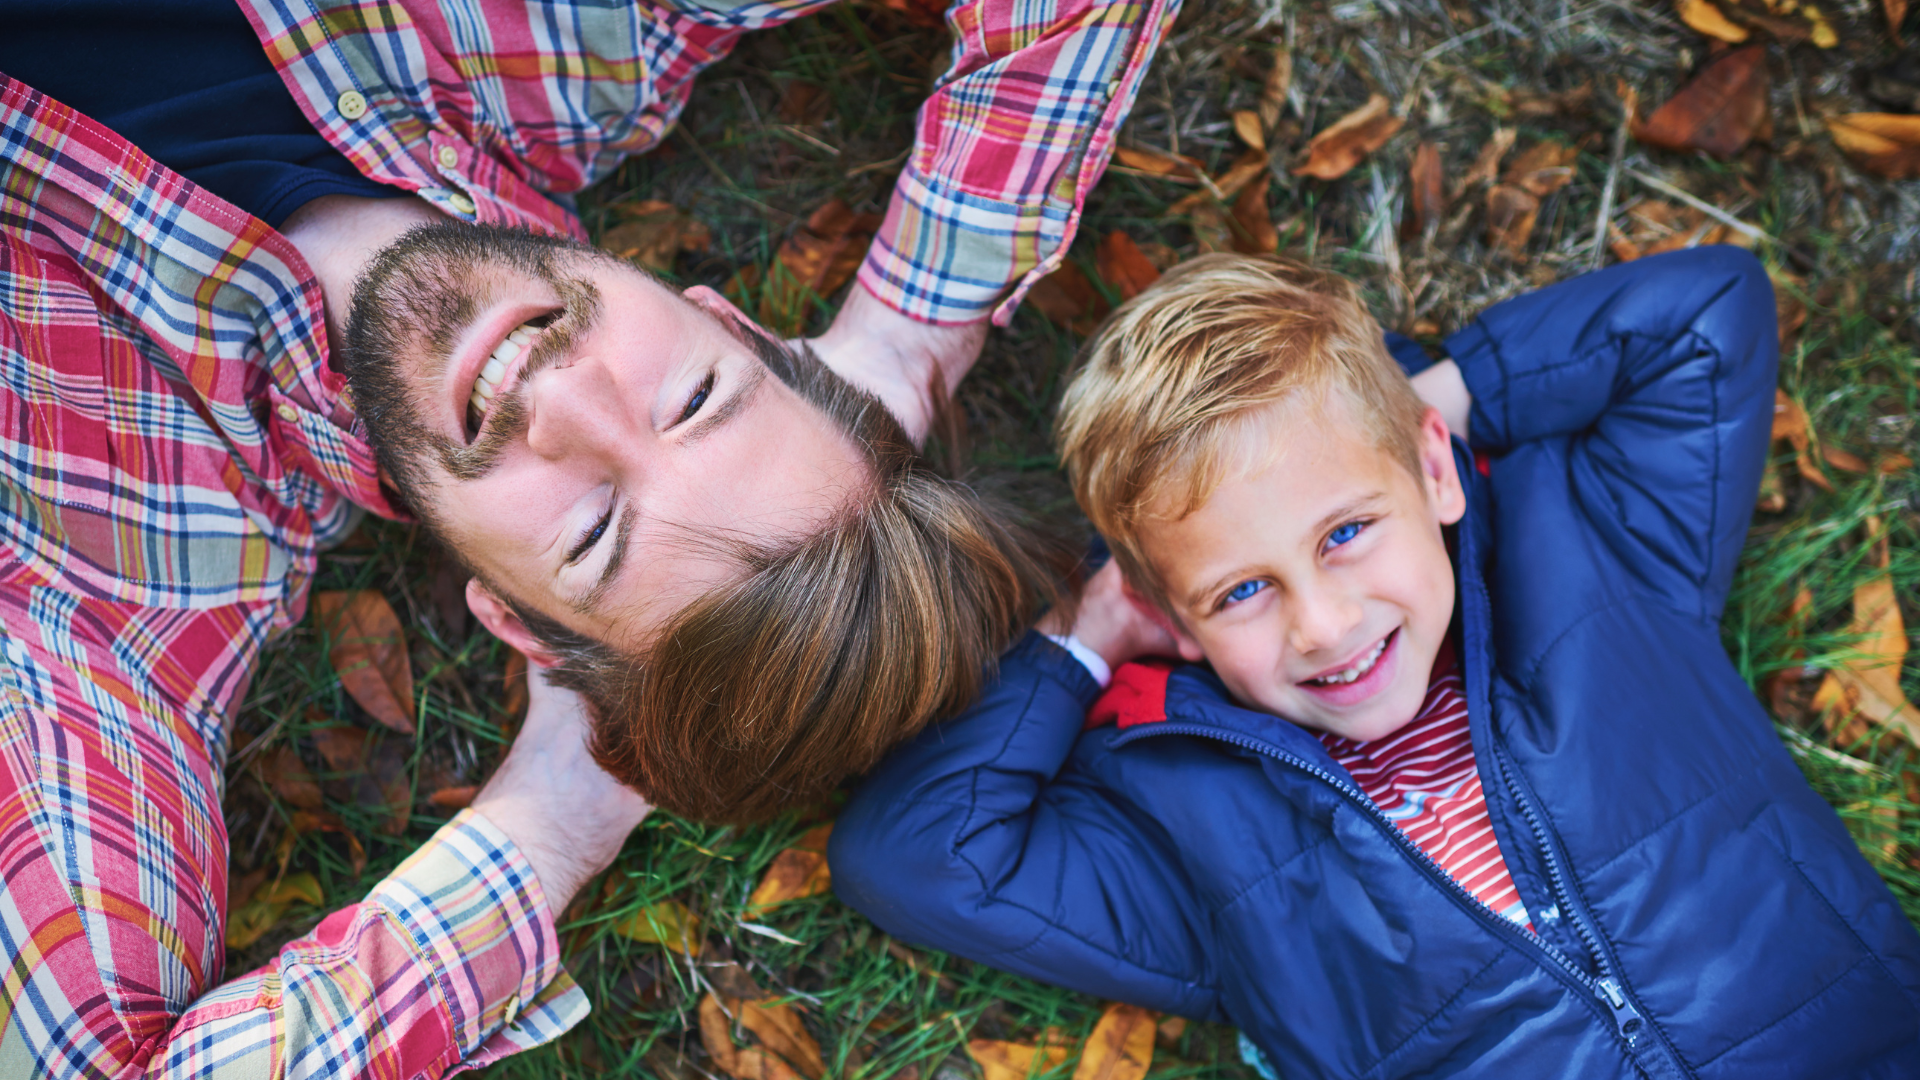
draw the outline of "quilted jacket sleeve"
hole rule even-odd
[[[1583,505],[1583,517],[1626,568],[1662,597],[1712,620],[1720,614],[1749,522],[1769,438],[1778,357],[1772,286],[1760,263],[1743,249],[1715,246],[1651,257],[1581,277],[1495,305],[1446,342],[1474,398],[1470,428],[1474,448],[1498,455],[1543,439],[1563,442],[1570,488]]]
[[[890,934],[1049,983],[1191,1017],[1218,1015],[1210,968],[1197,931],[1203,920],[1171,843],[1158,827],[1073,763],[1087,708],[1099,690],[1076,661],[1037,634],[1030,634],[1004,658],[998,678],[975,706],[949,723],[933,727],[892,755],[868,780],[835,825],[829,853],[836,893]]]

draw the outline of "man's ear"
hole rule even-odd
[[[744,329],[755,332],[761,332],[758,324],[724,295],[705,285],[697,285],[685,289],[682,294],[684,298],[719,318],[737,323]]]
[[[1459,522],[1465,511],[1464,490],[1456,468],[1448,426],[1437,408],[1429,406],[1425,411],[1418,436],[1422,485],[1430,502],[1435,507],[1440,524],[1449,525]]]
[[[551,667],[559,663],[559,657],[538,640],[519,617],[491,590],[477,578],[469,579],[466,589],[466,598],[470,611],[490,633],[526,656],[531,663],[541,667]]]

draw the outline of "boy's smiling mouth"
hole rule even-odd
[[[1355,704],[1373,696],[1389,683],[1396,660],[1400,628],[1395,628],[1346,666],[1306,680],[1301,680],[1297,685],[1330,704],[1339,705]]]

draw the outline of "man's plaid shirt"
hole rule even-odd
[[[227,728],[265,641],[301,618],[317,551],[352,526],[354,505],[390,514],[342,381],[328,366],[319,288],[296,251],[268,227],[168,171],[100,125],[0,74],[0,671],[0,943],[8,963],[0,1006],[0,1075],[436,1076],[551,1039],[585,1015],[587,1003],[560,966],[552,915],[525,859],[485,817],[465,811],[359,903],[336,911],[261,969],[222,981],[228,840],[220,812]],[[742,32],[806,15],[829,1],[579,4],[482,0],[244,0],[261,40],[310,120],[370,178],[415,192],[453,217],[582,234],[564,199],[655,144],[673,126],[698,71],[726,54]],[[1004,320],[1026,285],[1057,263],[1177,0],[970,0],[951,9],[955,62],[921,111],[917,142],[859,281],[892,306],[927,321]]]

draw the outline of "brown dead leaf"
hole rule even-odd
[[[1829,672],[1815,700],[1817,706],[1831,710],[1830,721],[1853,715],[1903,731],[1909,739],[1920,744],[1920,711],[1906,700],[1900,684],[1900,671],[1909,647],[1891,576],[1882,573],[1856,586],[1853,598],[1853,613],[1847,629],[1861,638],[1854,647],[1856,656]]]
[[[324,803],[321,789],[294,749],[285,745],[274,747],[255,759],[254,767],[259,778],[279,799],[299,809],[308,810],[319,810]]]
[[[821,1050],[817,1042],[805,1028],[795,1007],[789,1003],[774,1001],[741,1001],[736,1004],[735,1013],[742,1027],[756,1036],[763,1046],[810,1080],[819,1080],[826,1072]]]
[[[1517,135],[1517,129],[1497,127],[1478,153],[1474,162],[1463,176],[1454,193],[1455,197],[1479,183],[1491,183],[1499,173],[1499,164],[1513,145]]]
[[[1123,302],[1133,298],[1159,278],[1161,271],[1126,232],[1114,229],[1101,241],[1096,250],[1096,268],[1102,280],[1116,291]]]
[[[1590,103],[1595,91],[1594,83],[1586,82],[1560,93],[1544,93],[1522,87],[1511,88],[1502,95],[1510,118],[1538,119],[1562,115],[1574,115],[1585,111]]]
[[[1403,126],[1404,120],[1391,114],[1389,101],[1376,93],[1364,105],[1342,117],[1313,137],[1307,145],[1307,161],[1292,170],[1293,175],[1304,175],[1330,181],[1345,175],[1369,154],[1378,149]]]
[[[749,898],[746,912],[757,915],[780,904],[826,893],[831,887],[831,878],[825,851],[832,826],[831,822],[809,831],[792,847],[779,852]]]
[[[1056,325],[1083,336],[1091,334],[1108,312],[1108,305],[1075,262],[1068,260],[1062,262],[1059,268],[1037,281],[1027,294],[1027,301]]]
[[[1747,28],[1731,21],[1709,0],[1675,0],[1676,10],[1682,21],[1691,28],[1701,33],[1727,43],[1736,44],[1746,41],[1750,34]]]
[[[1177,1016],[1169,1016],[1160,1021],[1156,1030],[1155,1042],[1160,1049],[1175,1050],[1188,1025],[1186,1018]]]
[[[1199,175],[1205,171],[1202,165],[1193,158],[1148,148],[1118,147],[1114,154],[1115,160],[1123,167],[1149,176],[1169,178],[1187,183],[1197,183]]]
[[[735,1045],[730,1034],[730,1024],[718,998],[710,992],[702,1000],[698,1009],[702,1043],[716,1066],[723,1072],[737,1080],[800,1080],[801,1074],[777,1056],[758,1046],[742,1048]]]
[[[752,1001],[729,998],[725,1001],[712,992],[701,1000],[698,1011],[702,1043],[719,1069],[738,1080],[821,1080],[826,1070],[818,1044],[802,1025],[793,1006],[775,1001]],[[762,1045],[741,1047],[733,1041],[729,1011],[741,1027],[756,1036]]]
[[[1783,355],[1791,352],[1798,335],[1808,318],[1808,310],[1801,296],[1805,290],[1804,280],[1783,271],[1770,270],[1769,275],[1773,283],[1776,302],[1776,321],[1780,350]]]
[[[1259,101],[1258,112],[1263,128],[1270,132],[1278,124],[1286,103],[1291,83],[1292,65],[1290,50],[1284,44],[1276,49],[1272,63],[1265,78]]]
[[[1551,140],[1535,144],[1516,156],[1502,178],[1503,183],[1523,188],[1536,197],[1543,198],[1567,185],[1573,178],[1573,165],[1578,156],[1578,148]]]
[[[1894,475],[1912,469],[1915,461],[1907,455],[1897,452],[1892,452],[1879,459],[1876,467],[1881,474]]]
[[[1259,114],[1252,110],[1239,110],[1232,113],[1231,119],[1233,128],[1237,136],[1252,150],[1266,151],[1265,135]]]
[[[1908,6],[1908,0],[1883,0],[1883,9],[1886,19],[1890,35],[1896,46],[1902,45],[1900,31],[1906,17]]]
[[[1811,24],[1809,37],[1813,44],[1822,49],[1831,49],[1838,45],[1839,41],[1838,35],[1824,14],[1813,4],[1802,4],[1800,13]]]
[[[666,900],[646,906],[613,925],[614,932],[637,942],[659,944],[673,952],[692,957],[699,956],[703,943],[701,920],[678,901]]]
[[[821,206],[783,242],[765,278],[760,296],[759,313],[761,324],[781,338],[799,335],[816,304],[839,290],[856,273],[883,218],[875,213],[856,214],[844,201],[836,198]]]
[[[1244,254],[1274,254],[1279,248],[1279,236],[1269,213],[1267,197],[1272,174],[1263,171],[1257,179],[1247,185],[1236,198],[1230,219],[1234,250]]]
[[[1241,193],[1255,179],[1268,174],[1269,160],[1265,153],[1248,149],[1225,171],[1211,180],[1211,188],[1205,187],[1178,200],[1167,209],[1165,217],[1192,216],[1201,206],[1213,204],[1217,200],[1231,200]]]
[[[243,949],[255,943],[276,924],[287,909],[299,901],[315,907],[324,905],[324,894],[313,874],[299,871],[256,891],[247,901],[230,911],[225,938],[228,949]]]
[[[330,643],[329,660],[349,695],[379,723],[404,734],[413,734],[413,681],[403,631],[398,617],[380,591],[367,589],[350,591],[323,591],[312,594],[316,623]]]
[[[1157,1014],[1137,1006],[1118,1003],[1107,1004],[1083,1048],[1072,1080],[1143,1080],[1152,1062]]]
[[[1057,1068],[1065,1062],[1070,1052],[1070,1047],[1049,1045],[1043,1047],[993,1040],[974,1039],[967,1043],[967,1052],[981,1070],[983,1080],[1026,1080],[1031,1075]]]
[[[673,204],[655,200],[619,206],[622,222],[609,229],[601,239],[600,247],[621,257],[635,260],[657,272],[670,272],[679,253],[706,251],[711,241],[711,232],[707,226]]]
[[[1226,209],[1216,202],[1209,200],[1193,209],[1187,218],[1197,247],[1201,253],[1225,252],[1234,250],[1234,240]]]
[[[1920,178],[1920,116],[1883,113],[1852,113],[1828,118],[1825,122],[1836,146],[1861,169],[1883,178],[1900,180]]]
[[[1409,215],[1407,220],[1412,234],[1419,235],[1438,223],[1447,208],[1441,159],[1439,149],[1434,143],[1423,141],[1416,148],[1409,171]]]
[[[832,101],[820,84],[805,79],[789,79],[783,85],[776,113],[783,122],[803,126],[817,124],[826,119],[831,110]]]
[[[427,797],[430,804],[442,810],[458,811],[470,806],[479,789],[475,785],[446,786],[434,791]]]
[[[881,0],[882,6],[902,15],[910,24],[927,29],[939,28],[944,24],[947,6],[946,0]]]
[[[1857,455],[1833,446],[1823,445],[1820,450],[1821,457],[1828,464],[1844,472],[1859,474],[1865,474],[1873,470],[1871,465]]]
[[[385,815],[379,828],[388,835],[398,835],[405,831],[411,807],[412,793],[402,743],[390,737],[376,739],[363,729],[348,725],[316,729],[311,735],[331,770],[342,775],[324,782],[339,799],[376,814]]]
[[[1489,190],[1487,198],[1487,246],[1517,258],[1524,254],[1525,248],[1537,220],[1539,201],[1537,197],[1520,187],[1504,184],[1496,184]]]
[[[1771,439],[1787,441],[1796,451],[1796,467],[1802,477],[1826,491],[1834,491],[1833,485],[1814,461],[1811,449],[1813,442],[1810,420],[1802,406],[1782,390],[1777,389]]]
[[[1730,157],[1746,145],[1769,119],[1765,46],[1751,45],[1729,51],[1712,61],[1642,123],[1636,116],[1630,125],[1635,138],[1648,145],[1675,151],[1701,150],[1722,157]]]

